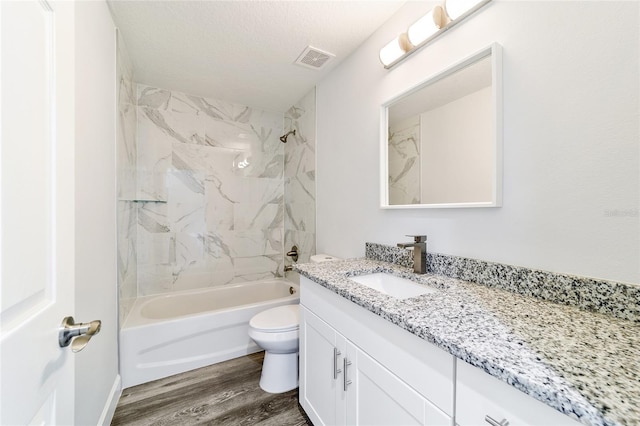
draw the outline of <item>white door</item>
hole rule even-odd
[[[74,3],[23,0],[19,1],[1,1],[0,6],[1,32],[1,130],[0,171],[1,218],[0,239],[1,274],[0,289],[0,425],[53,424],[67,425],[73,423],[74,379],[73,355],[69,347],[60,349],[58,342],[58,328],[63,318],[73,313],[74,301]]]

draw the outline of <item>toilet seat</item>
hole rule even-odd
[[[249,322],[249,326],[255,330],[267,333],[278,333],[296,330],[299,328],[299,305],[286,305],[273,308],[264,311],[254,316]]]

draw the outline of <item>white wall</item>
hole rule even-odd
[[[116,206],[115,127],[116,116],[115,29],[105,2],[76,2],[76,244],[76,299],[75,320],[81,322],[102,319],[102,331],[92,339],[84,350],[75,354],[76,372],[75,424],[88,425],[110,420],[109,412],[118,396],[119,387],[117,348]]]
[[[513,2],[493,1],[485,9],[394,68],[386,71],[378,61],[378,50],[434,4],[409,3],[317,86],[317,231],[318,251],[344,257],[363,256],[365,241],[393,244],[406,240],[405,234],[426,233],[431,251],[554,271],[636,283],[640,282],[639,157],[639,2]],[[401,211],[379,209],[379,104],[458,60],[494,42],[504,47],[504,195],[502,208]]]

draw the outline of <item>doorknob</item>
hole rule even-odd
[[[59,343],[60,347],[65,347],[71,345],[72,352],[79,352],[86,346],[91,338],[96,334],[98,334],[101,328],[101,320],[95,320],[88,323],[83,323],[75,324],[73,317],[69,316],[64,318],[59,329]]]

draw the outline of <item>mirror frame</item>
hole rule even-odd
[[[381,105],[380,114],[380,189],[381,198],[380,209],[453,208],[502,207],[502,175],[503,117],[502,90],[502,47],[497,43],[492,43],[491,45],[477,52],[433,75],[395,96]],[[495,141],[492,157],[493,161],[492,194],[491,200],[484,202],[452,203],[416,204],[389,205],[388,145],[388,110],[391,105],[425,87],[433,84],[482,59],[491,56],[492,80],[492,106],[494,113],[492,126],[494,131]]]

